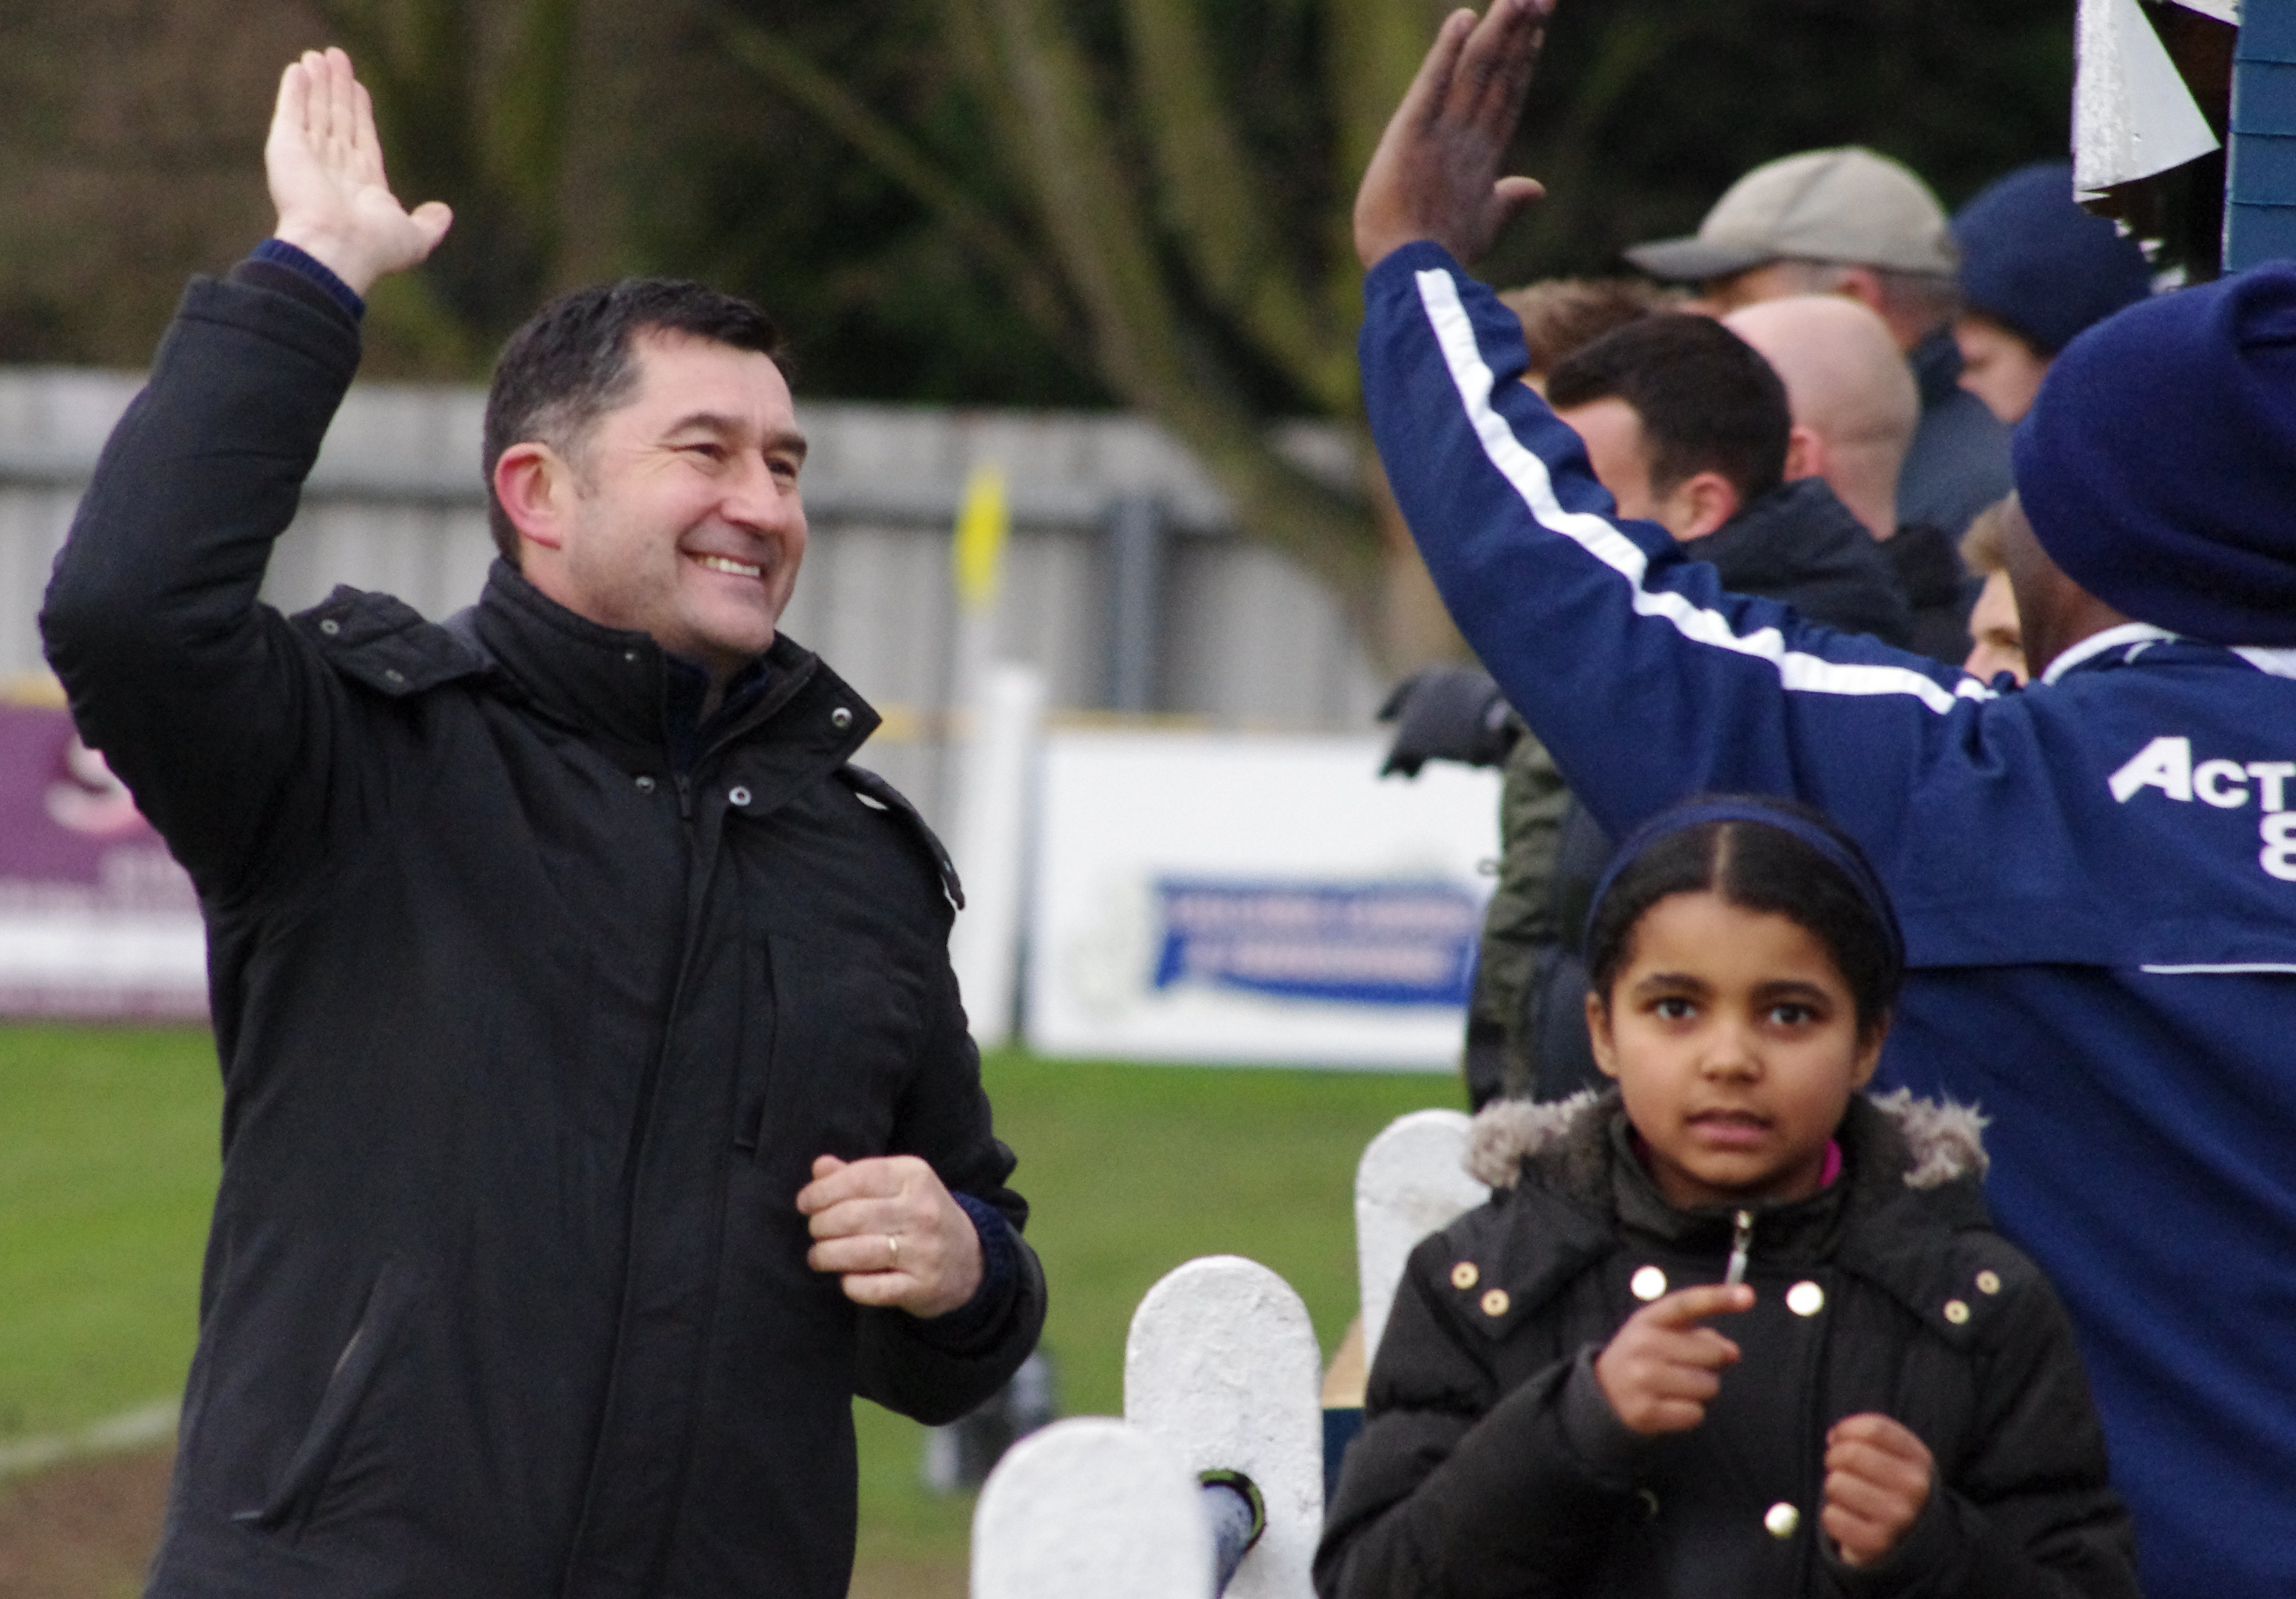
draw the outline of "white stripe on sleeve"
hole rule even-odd
[[[1635,611],[1666,620],[1689,641],[1769,661],[1787,690],[1842,695],[1910,694],[1939,715],[1950,711],[1957,698],[1992,700],[1993,692],[1966,676],[1952,691],[1924,674],[1901,666],[1834,661],[1787,648],[1777,628],[1763,627],[1740,636],[1724,616],[1674,592],[1643,587],[1648,560],[1639,546],[1599,514],[1567,512],[1558,504],[1546,463],[1522,444],[1491,404],[1494,376],[1480,357],[1472,324],[1459,298],[1456,283],[1445,269],[1426,269],[1414,275],[1423,306],[1471,424],[1486,455],[1541,526],[1576,543],[1632,585]]]

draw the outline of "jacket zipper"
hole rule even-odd
[[[1732,1247],[1724,1280],[1725,1285],[1737,1285],[1743,1282],[1750,1254],[1755,1219],[1754,1213],[1750,1210],[1741,1210],[1735,1212]]]

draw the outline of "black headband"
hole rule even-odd
[[[1760,797],[1695,799],[1665,809],[1638,826],[1618,849],[1596,885],[1588,910],[1583,939],[1584,947],[1592,947],[1595,918],[1620,874],[1661,839],[1710,824],[1737,823],[1775,828],[1807,844],[1841,871],[1882,928],[1895,964],[1903,969],[1906,954],[1902,932],[1886,889],[1856,842],[1808,818]]]

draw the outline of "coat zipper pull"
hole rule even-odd
[[[1724,1280],[1725,1286],[1742,1283],[1747,1267],[1755,1221],[1754,1213],[1750,1210],[1740,1210],[1735,1214],[1732,1247]]]

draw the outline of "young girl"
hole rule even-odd
[[[1652,819],[1623,845],[1598,889],[1588,924],[1590,1032],[1611,1090],[1555,1103],[1499,1103],[1478,1117],[1470,1160],[1494,1198],[1415,1250],[1369,1378],[1367,1426],[1350,1448],[1315,1569],[1323,1599],[1430,1595],[2136,1595],[2133,1544],[2064,1313],[2034,1265],[1992,1231],[1981,1197],[1980,1119],[1967,1108],[1857,1094],[1874,1072],[1905,959],[1894,912],[1858,848],[1817,814],[1767,800],[1693,800]]]

